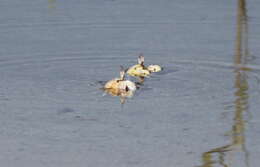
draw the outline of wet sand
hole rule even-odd
[[[1,166],[30,166],[45,167],[68,166],[81,167],[85,166],[104,167],[127,166],[143,167],[174,166],[181,167],[194,166],[226,166],[246,167],[259,165],[260,147],[258,140],[260,136],[259,110],[260,106],[260,47],[259,10],[260,4],[257,0],[209,1],[177,1],[133,0],[129,1],[109,0],[88,1],[80,0],[72,2],[53,0],[44,0],[23,2],[18,0],[0,2],[0,162]],[[124,105],[120,104],[120,98],[106,95],[100,90],[102,82],[118,76],[120,64],[127,68],[135,63],[140,52],[144,54],[146,64],[161,64],[165,70],[149,77],[131,99],[127,99]]]

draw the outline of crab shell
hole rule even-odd
[[[163,68],[161,66],[157,65],[150,65],[146,68],[151,72],[158,72],[163,70]]]
[[[104,85],[104,89],[118,89],[120,82],[121,82],[123,81],[118,78],[114,78],[116,79],[113,79],[109,81]]]
[[[127,80],[122,80],[118,78],[116,78],[114,79],[109,81],[104,85],[104,89],[108,89],[113,90],[111,89],[118,90],[130,91],[134,91],[136,90],[136,86],[134,82]]]
[[[132,91],[132,92],[136,90],[136,86],[134,82],[127,80],[125,81],[121,81],[119,84],[119,89],[127,91]]]
[[[125,98],[130,98],[134,95],[134,91],[127,91],[119,89],[105,89],[104,91],[109,94],[113,96],[121,96],[119,97],[124,99]]]
[[[131,76],[140,77],[149,77],[150,73],[150,71],[143,66],[139,64],[135,65],[131,67],[127,70],[127,74]]]
[[[123,92],[119,89],[107,88],[105,88],[104,91],[105,92],[113,96],[120,96],[122,93]]]
[[[124,81],[125,80],[112,80],[108,82],[107,83],[104,87],[104,91],[107,93],[108,93],[113,96],[130,97],[132,97],[136,89],[136,87],[135,83],[128,80]]]

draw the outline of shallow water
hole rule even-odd
[[[260,136],[259,108],[260,90],[260,33],[259,0],[207,1],[184,1],[178,0],[170,1],[140,0],[122,1],[116,0],[76,1],[40,0],[36,1],[0,0],[0,7],[0,120],[0,166],[85,166],[136,166],[140,167],[175,166],[181,167],[194,166],[234,166],[239,167],[259,165],[260,147],[258,140]],[[165,70],[148,78],[134,96],[121,106],[119,98],[106,95],[100,90],[100,82],[118,76],[120,64],[126,67],[135,64],[139,52],[145,55],[145,64],[161,64]]]

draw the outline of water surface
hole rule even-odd
[[[260,31],[259,27],[260,21],[259,12],[260,2],[256,0],[208,1],[186,1],[176,0],[172,1],[138,0],[125,1],[113,0],[102,0],[92,1],[78,0],[74,1],[40,0],[35,1],[1,0],[0,5],[0,128],[0,165],[5,166],[99,166],[139,166],[176,166],[180,167],[195,166],[237,166],[255,166],[259,164],[260,148],[258,140],[260,136],[259,110],[260,88],[260,59],[259,55]],[[127,67],[136,63],[139,52],[144,54],[146,64],[161,64],[166,71],[152,75],[136,93],[134,97],[130,99],[122,106],[118,97],[105,96],[100,89],[99,81],[105,81],[118,76],[120,64]]]

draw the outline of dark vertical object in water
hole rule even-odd
[[[246,62],[247,64],[249,54],[248,43],[248,28],[247,19],[246,0],[238,0],[237,5],[237,18],[236,37],[235,46],[234,65],[235,69],[234,71],[235,77],[235,81],[234,86],[236,89],[235,94],[234,92],[236,98],[234,102],[234,121],[231,132],[232,140],[231,144],[216,148],[212,149],[209,151],[202,154],[203,167],[211,167],[215,164],[219,164],[221,166],[226,166],[224,167],[232,166],[232,162],[236,161],[240,162],[242,160],[235,157],[233,157],[233,161],[229,160],[231,156],[238,152],[243,153],[244,157],[245,166],[249,167],[249,153],[246,148],[245,141],[245,124],[244,115],[248,110],[249,106],[248,102],[249,98],[248,89],[249,91],[249,86],[247,80],[247,76],[246,72],[251,70],[249,68],[245,68]],[[213,160],[213,157],[217,157],[217,160]]]

